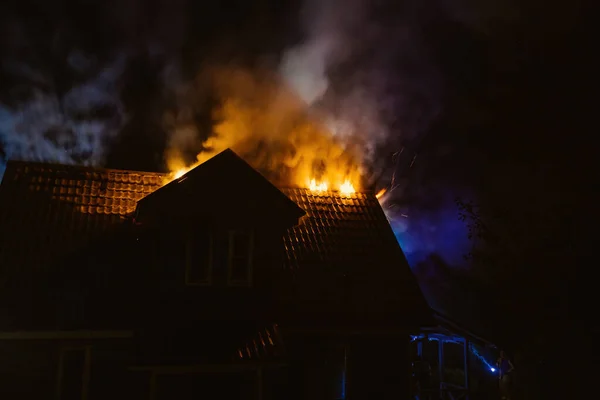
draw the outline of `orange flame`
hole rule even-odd
[[[382,189],[376,194],[376,198],[379,199],[388,191],[386,190],[388,189],[384,188]]]
[[[321,182],[317,183],[317,182],[314,178],[310,180],[308,184],[308,188],[312,191],[319,192],[326,191],[328,190],[328,186],[327,182]]]
[[[183,162],[178,158],[170,158],[167,164],[171,172],[163,178],[163,185],[167,184],[174,180],[178,179],[194,168],[199,165],[199,163],[195,163],[186,167]]]
[[[181,177],[186,173],[188,172],[188,169],[184,168],[178,170],[173,173],[173,179],[177,179]]]
[[[176,140],[167,154],[167,162],[170,172],[168,182],[181,176],[186,172],[229,147],[260,172],[268,171],[278,183],[308,188],[315,191],[339,190],[343,195],[356,192],[362,173],[360,162],[361,144],[355,143],[349,134],[339,137],[314,115],[298,97],[279,84],[276,78],[252,75],[244,71],[218,71],[211,80],[222,103],[214,114],[216,122],[211,133],[201,144],[202,151],[197,155],[197,162],[187,167],[181,160],[183,151],[176,146],[185,146],[193,120],[187,121],[189,112],[167,119],[174,125],[168,128],[174,136],[180,135],[182,140]],[[194,104],[193,96],[188,103]]]
[[[349,195],[355,193],[355,191],[354,187],[350,181],[349,180],[345,180],[340,187],[340,192],[345,195]]]

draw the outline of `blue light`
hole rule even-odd
[[[488,363],[486,359],[476,350],[474,346],[470,346],[471,353],[477,357],[484,365],[488,367],[491,372],[494,373],[496,372],[496,369],[492,364]]]
[[[469,348],[470,352],[480,360],[485,366],[487,368],[493,373],[497,372],[496,371],[496,369],[492,364],[487,361],[485,357],[480,354],[473,345],[470,345]],[[428,341],[437,341],[441,340],[437,337],[429,337],[422,335],[411,335],[410,337],[412,342],[423,339],[428,339]]]

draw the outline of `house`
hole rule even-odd
[[[0,397],[15,399],[160,399],[209,397],[255,399],[297,398],[352,399],[409,397],[409,336],[431,322],[431,314],[383,212],[372,192],[344,196],[337,192],[314,193],[304,188],[277,187],[228,149],[165,186],[163,174],[24,162],[9,162],[0,189]]]

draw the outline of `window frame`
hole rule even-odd
[[[91,355],[92,345],[83,345],[81,346],[67,346],[60,349],[58,364],[56,388],[56,397],[58,400],[62,400],[64,375],[64,370],[65,354],[68,352],[79,351],[83,351],[84,355],[84,364],[81,373],[82,382],[81,395],[81,400],[87,400],[89,396],[89,384],[91,377]]]
[[[251,287],[253,284],[253,260],[255,239],[254,230],[235,229],[233,230],[229,230],[228,235],[228,246],[227,269],[227,284],[230,286],[234,286]],[[248,252],[246,255],[247,259],[246,272],[246,279],[243,281],[233,279],[233,262],[234,258],[235,235],[240,233],[248,236]]]
[[[186,253],[185,262],[185,286],[208,286],[212,285],[214,258],[214,235],[211,231],[208,235],[209,239],[208,245],[209,247],[208,261],[206,279],[195,281],[191,280],[192,263],[193,253],[192,253],[194,237],[194,233],[193,232],[187,235],[185,249]]]

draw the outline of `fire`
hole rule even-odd
[[[280,80],[269,75],[254,74],[237,70],[216,71],[210,78],[220,105],[213,110],[214,125],[203,140],[194,128],[193,113],[183,112],[165,119],[166,127],[173,137],[167,155],[167,162],[170,172],[169,181],[179,178],[186,172],[229,147],[253,167],[278,184],[307,188],[317,192],[334,190],[346,195],[360,189],[363,173],[362,166],[365,149],[364,143],[360,141],[359,126],[339,131],[329,115],[320,114],[306,105],[302,99],[281,84]],[[188,153],[190,147],[198,149],[197,159],[192,167],[183,162],[183,153]],[[195,104],[197,100],[192,95],[189,99],[182,99],[183,103]]]
[[[312,191],[319,192],[326,191],[328,190],[328,186],[327,182],[321,182],[317,183],[317,182],[313,177],[308,184],[308,188]]]
[[[174,180],[178,179],[197,166],[200,163],[195,163],[191,165],[187,166],[183,166],[183,162],[177,162],[175,167],[170,168],[171,172],[164,177],[163,181],[163,185],[167,184]]]
[[[329,190],[329,185],[327,181],[316,182],[318,181],[314,178],[309,181],[307,186],[311,191],[316,192],[323,192]],[[352,194],[356,192],[354,186],[349,179],[345,179],[339,186],[339,192],[344,195],[348,195]]]
[[[198,164],[188,165],[177,155],[171,155],[167,159],[167,166],[170,172],[163,179],[163,186],[169,183],[172,181],[180,178],[196,166]]]
[[[355,193],[355,191],[354,187],[350,181],[349,180],[346,180],[341,184],[340,188],[340,192],[345,195],[349,195]]]
[[[184,168],[181,168],[173,173],[173,179],[177,179],[184,175],[184,174],[188,172],[188,169]]]
[[[382,189],[376,194],[376,198],[379,199],[387,192],[387,189],[384,188]]]

